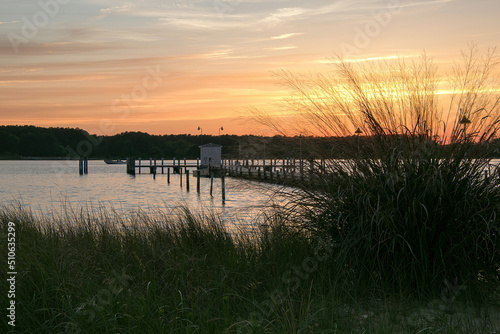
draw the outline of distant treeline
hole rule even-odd
[[[43,158],[77,158],[84,155],[89,158],[106,159],[126,158],[132,156],[146,158],[161,158],[170,159],[174,157],[191,159],[199,157],[199,146],[203,144],[212,143],[223,145],[222,151],[225,158],[255,159],[260,158],[299,158],[327,157],[343,158],[342,148],[349,145],[358,145],[363,150],[363,142],[370,139],[354,136],[341,138],[335,137],[288,137],[278,136],[268,137],[248,135],[241,136],[231,135],[212,136],[208,135],[152,135],[142,132],[125,132],[111,136],[97,136],[77,128],[47,128],[31,126],[0,126],[0,158],[7,159],[18,159],[38,157]],[[500,140],[496,139],[491,143],[488,151],[492,153],[491,158],[500,158]]]
[[[267,137],[248,135],[241,136],[231,135],[212,136],[208,135],[152,135],[142,132],[125,132],[111,136],[97,136],[77,128],[47,128],[32,126],[0,126],[0,157],[6,159],[17,159],[37,157],[48,158],[77,158],[82,155],[91,158],[125,158],[130,156],[146,158],[199,158],[200,145],[209,143],[222,144],[223,156],[227,158],[246,158],[250,159],[268,157],[302,157],[306,158],[311,154],[310,149],[305,149],[311,140],[327,149],[332,146],[331,139],[324,138],[288,137],[279,136]]]

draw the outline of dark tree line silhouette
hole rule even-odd
[[[106,159],[125,158],[130,156],[146,158],[187,158],[191,159],[199,157],[199,146],[208,143],[215,143],[223,146],[223,154],[225,158],[241,159],[274,158],[301,158],[306,159],[320,157],[344,158],[343,148],[356,141],[361,152],[371,138],[351,136],[345,137],[307,137],[297,136],[293,137],[277,136],[268,137],[249,135],[238,136],[232,135],[213,136],[209,135],[152,135],[142,132],[125,132],[111,136],[103,136],[99,137],[79,128],[61,128],[53,127],[47,128],[32,126],[0,126],[0,158],[6,159],[39,158],[77,158],[81,156],[97,159]],[[493,158],[500,157],[500,140],[496,139],[487,144]]]
[[[90,158],[125,158],[131,156],[147,158],[151,157],[156,158],[199,158],[199,146],[208,143],[215,143],[223,146],[223,155],[228,158],[254,159],[258,158],[283,157],[307,158],[312,154],[311,150],[305,148],[313,142],[331,151],[331,139],[325,138],[299,137],[285,137],[281,136],[267,137],[248,135],[241,136],[231,135],[212,136],[208,135],[152,135],[142,132],[125,132],[111,136],[103,136],[99,137],[79,128],[61,128],[53,127],[47,128],[32,126],[0,126],[0,157],[9,159],[37,157],[48,158],[56,158],[86,156]]]

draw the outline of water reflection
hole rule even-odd
[[[141,174],[134,177],[126,174],[125,165],[108,165],[101,161],[89,161],[89,174],[80,176],[78,172],[78,161],[0,161],[0,203],[4,205],[21,205],[29,208],[36,213],[50,216],[59,214],[70,207],[76,210],[82,208],[93,211],[105,208],[125,214],[132,214],[138,211],[153,215],[160,210],[165,213],[175,215],[179,206],[184,206],[196,212],[214,212],[222,217],[224,221],[239,224],[255,225],[272,199],[273,195],[279,188],[278,186],[230,178],[226,178],[226,200],[224,206],[222,202],[221,179],[214,179],[213,198],[210,194],[210,179],[201,178],[200,193],[196,192],[196,179],[191,176],[189,193],[186,189],[185,176],[183,174],[183,187],[180,186],[180,175],[170,174],[170,184],[167,183],[167,174],[161,174],[161,169],[154,180],[151,174]]]

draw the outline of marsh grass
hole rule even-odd
[[[499,58],[494,48],[482,53],[476,45],[471,45],[448,77],[450,97],[449,107],[445,107],[439,100],[443,86],[436,67],[427,55],[410,62],[403,59],[380,62],[353,62],[343,59],[333,59],[334,69],[328,73],[303,75],[280,71],[276,74],[290,91],[290,97],[285,100],[286,112],[292,111],[297,123],[283,122],[258,110],[253,110],[256,120],[282,132],[291,131],[343,138],[342,145],[333,146],[327,151],[312,147],[306,149],[314,154],[314,158],[327,160],[324,167],[317,166],[314,173],[301,188],[289,194],[288,212],[295,223],[312,235],[329,236],[339,247],[333,268],[340,269],[338,284],[370,287],[397,295],[430,296],[443,289],[443,282],[459,282],[472,295],[486,297],[500,286],[500,182],[497,172],[485,176],[484,171],[489,167],[493,140],[497,138],[500,124],[500,101],[498,69]]]
[[[337,285],[338,260],[332,255],[340,249],[325,246],[326,241],[316,239],[289,224],[286,216],[276,213],[269,216],[268,226],[258,233],[246,231],[236,234],[229,232],[219,217],[213,214],[196,214],[182,208],[177,218],[161,210],[153,216],[139,213],[124,216],[110,210],[71,210],[49,218],[35,215],[26,209],[13,207],[0,210],[2,232],[6,231],[6,222],[13,221],[16,226],[17,248],[17,286],[16,295],[17,315],[15,333],[361,333],[384,333],[396,331],[402,333],[471,333],[467,328],[480,324],[476,333],[491,333],[500,326],[498,315],[499,305],[492,296],[488,302],[472,303],[466,290],[454,286],[430,300],[406,299],[376,291],[355,281],[350,285]],[[8,334],[11,329],[2,321],[1,331]],[[4,237],[0,247],[6,247]],[[3,280],[1,290],[7,290]]]

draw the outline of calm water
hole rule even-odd
[[[167,174],[157,174],[155,181],[151,174],[139,174],[134,177],[126,175],[126,165],[108,165],[101,161],[89,161],[89,175],[78,175],[78,161],[0,161],[0,204],[4,205],[19,204],[30,207],[33,211],[48,215],[60,212],[63,206],[68,204],[75,208],[83,207],[92,209],[102,205],[127,214],[139,210],[153,213],[158,208],[174,213],[172,209],[184,205],[197,212],[213,210],[222,216],[225,220],[241,224],[255,225],[264,209],[272,203],[272,196],[276,186],[234,179],[226,177],[226,202],[223,206],[221,195],[221,179],[214,179],[213,197],[209,196],[210,178],[201,178],[201,194],[196,192],[196,178],[190,177],[190,192],[186,192],[185,175],[183,175],[183,188],[180,187],[179,175],[170,175],[170,184],[167,184]]]

